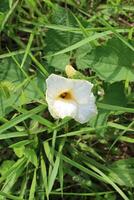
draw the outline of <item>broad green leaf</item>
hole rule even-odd
[[[127,104],[127,99],[124,91],[125,91],[124,85],[123,82],[116,82],[118,83],[109,84],[111,85],[106,85],[104,98],[103,101],[104,103],[113,105],[122,106],[126,106]]]
[[[91,68],[101,79],[111,83],[114,82],[123,80],[134,81],[134,67],[133,69],[134,61],[134,54],[132,50],[130,49],[121,41],[118,39],[114,38],[110,40],[109,40],[106,45],[101,45],[103,46],[96,47],[96,49],[91,52],[90,51],[85,55],[83,55],[75,59],[80,69],[83,69],[83,62],[86,63],[86,68]],[[85,65],[84,68],[85,70]]]
[[[73,44],[74,44],[82,39],[82,37],[80,34],[74,33],[64,32],[56,30],[55,30],[49,29],[46,34],[46,38],[45,41],[47,45],[46,46],[46,51],[49,52],[53,52],[53,53],[61,50]],[[57,26],[62,25],[66,25],[71,27],[76,27],[77,23],[75,19],[69,10],[63,8],[58,6],[55,6],[55,7],[52,14],[51,21],[52,24],[57,24]]]
[[[7,114],[13,109],[12,106],[12,105],[16,106],[26,104],[32,102],[34,100],[40,99],[40,98],[44,97],[43,93],[44,89],[44,80],[38,77],[35,78],[30,80],[25,81],[27,82],[25,83],[21,83],[17,86],[19,86],[21,87],[16,90],[15,91],[16,85],[17,84],[13,84],[15,83],[10,82],[10,87],[8,83],[8,89],[6,85],[6,87],[8,91],[9,95],[9,97],[4,97],[7,95],[1,95],[0,98],[0,115],[3,116],[6,114]],[[6,91],[3,93],[7,93]],[[4,88],[5,90],[5,87]]]
[[[64,71],[66,66],[66,65],[70,63],[70,56],[66,54],[61,54],[63,55],[60,55],[52,57],[48,57],[48,59],[47,59],[49,67],[51,66],[55,68],[61,70],[59,71]]]
[[[123,185],[129,187],[134,187],[134,158],[127,158],[129,159],[125,159],[116,161],[111,165],[109,165],[109,167],[111,170],[110,174],[109,172],[109,177],[115,182],[120,185]]]
[[[76,62],[78,69],[85,69],[89,68],[89,56],[91,52],[92,49],[90,45],[86,44],[87,45],[84,45],[77,49],[75,56],[76,58]]]
[[[118,106],[126,106],[127,102],[127,99],[124,90],[124,86],[122,82],[116,82],[118,83],[109,84],[105,84],[105,93],[104,98],[102,102],[106,104],[114,105]],[[109,110],[110,111],[103,109],[98,109],[98,114],[95,119],[90,121],[91,126],[95,126],[96,127],[102,125],[106,126],[107,124],[108,117],[111,111]],[[107,129],[107,127],[104,127],[104,128],[100,130],[96,130],[96,131],[99,135],[104,136],[104,134]]]
[[[89,44],[88,43],[103,37],[108,35],[112,32],[108,31],[103,31],[105,32],[97,33],[93,34],[88,37],[85,38],[79,41],[72,45],[70,45],[70,46],[63,49],[53,54],[46,56],[48,57],[52,56],[56,56],[62,54],[73,51],[74,50],[85,45],[85,44]]]
[[[90,123],[91,127],[96,127],[96,133],[100,136],[104,136],[104,134],[107,129],[107,123],[108,117],[110,113],[111,112],[104,109],[98,109],[98,113],[96,117],[90,120],[89,125]],[[97,129],[101,126],[104,126],[100,129]]]
[[[28,77],[26,74],[26,68],[27,66],[27,70],[31,62],[32,61],[28,58],[26,59],[23,67],[23,71],[20,67],[18,63],[22,62],[23,55],[19,55],[15,57],[14,56],[15,61],[11,58],[3,58],[0,62],[0,111],[0,115],[3,116],[8,113],[12,110],[12,105],[21,105],[32,102],[34,100],[44,97],[44,80],[41,74],[38,72],[35,78],[31,76],[32,77]]]
[[[0,12],[4,12],[8,11],[9,7],[9,0],[3,0],[5,1],[0,1]]]
[[[1,60],[0,61],[0,81],[4,80],[13,82],[13,83],[17,85],[20,82],[24,80],[24,76],[22,72],[12,58],[5,58]],[[22,55],[18,55],[20,56],[16,56],[15,58],[18,63],[21,63],[22,57]],[[25,64],[26,64],[25,66],[30,64],[30,60],[28,58],[27,61]]]

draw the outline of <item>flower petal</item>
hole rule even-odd
[[[51,108],[50,113],[51,111],[52,116],[55,118],[63,118],[67,116],[70,117],[74,118],[77,112],[77,104],[73,101],[72,101],[56,100]]]
[[[95,103],[95,98],[93,94],[91,92],[90,97],[90,101],[86,104],[79,104],[78,109],[77,115],[76,115],[74,119],[79,122],[83,124],[84,123],[88,122],[89,121],[91,117],[95,116],[97,113],[97,109]]]
[[[70,81],[68,81],[68,79],[58,75],[52,74],[46,79],[47,86],[46,97],[46,98],[50,97],[54,98],[58,95],[56,94],[59,94],[67,90],[72,88],[73,83]]]
[[[89,102],[90,100],[90,96],[91,90],[93,86],[91,83],[85,80],[74,80],[73,93],[75,97],[76,98],[78,103],[81,104],[85,104]]]
[[[97,109],[95,103],[95,98],[91,90],[93,86],[91,83],[85,80],[71,79],[65,78],[61,76],[53,74],[52,74],[47,78],[46,82],[47,86],[46,95],[46,100],[48,104],[48,108],[52,116],[57,119],[59,118],[63,118],[67,116],[74,118],[77,121],[81,123],[86,123],[90,118],[96,114],[97,114]]]

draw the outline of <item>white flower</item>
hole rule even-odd
[[[97,114],[97,109],[95,103],[95,98],[91,90],[93,86],[90,82],[86,81],[87,80],[71,79],[65,78],[61,76],[53,74],[51,74],[46,80],[47,87],[46,94],[46,100],[48,104],[48,108],[51,114],[55,119],[67,117],[71,117],[75,119],[77,121],[81,123],[85,123],[88,122],[91,117]]]

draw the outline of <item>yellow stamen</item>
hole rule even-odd
[[[74,98],[71,91],[66,91],[64,92],[63,92],[57,97],[64,100],[74,100]]]

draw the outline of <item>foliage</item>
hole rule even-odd
[[[114,200],[119,199],[132,200],[134,195],[133,191],[134,185],[133,132],[134,124],[133,120],[134,106],[134,77],[133,16],[133,1],[119,0],[95,1],[84,1],[68,0],[64,1],[36,0],[21,1],[15,0],[0,1],[0,29],[1,33],[0,52],[0,166],[0,200],[11,199],[16,200],[27,199],[31,200],[35,199],[39,200],[50,199],[71,199]],[[50,116],[45,99],[45,81],[49,74],[54,73],[65,75],[65,66],[70,63],[79,73],[79,78],[91,81],[94,85],[93,91],[96,97],[96,101],[98,109],[98,115],[86,124],[82,125],[69,118],[61,120],[55,120]]]

